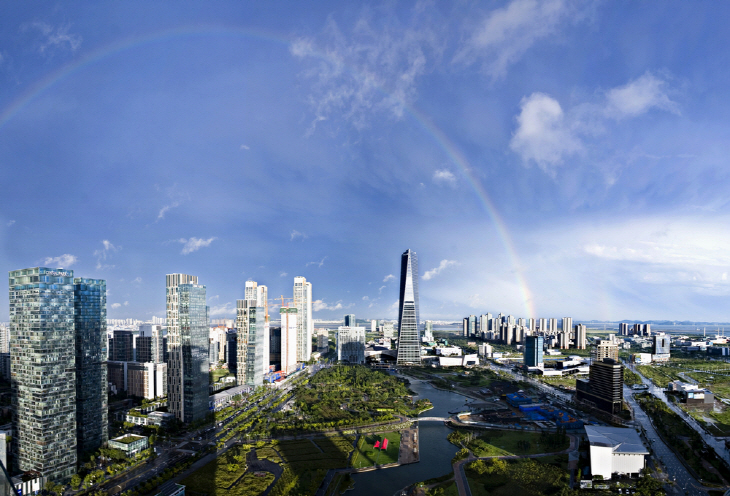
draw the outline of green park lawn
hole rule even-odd
[[[468,431],[459,429],[448,435],[449,441],[459,447],[464,444],[478,457],[525,455],[559,452],[568,448],[570,443],[569,439],[565,434],[551,433],[540,433],[520,431],[496,430],[489,430],[478,435],[473,431]]]
[[[397,462],[399,458],[400,436],[400,432],[389,432],[364,435],[359,440],[357,449],[353,457],[352,466],[355,468],[362,468],[372,466],[376,464],[380,465]],[[376,441],[382,442],[384,438],[388,438],[388,445],[386,450],[373,447]]]

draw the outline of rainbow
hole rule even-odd
[[[32,101],[63,80],[86,67],[116,54],[144,45],[172,39],[178,37],[201,36],[230,36],[250,38],[281,44],[288,49],[291,44],[291,38],[269,31],[252,28],[235,28],[213,25],[200,25],[198,26],[185,26],[161,31],[138,37],[127,38],[96,49],[77,60],[54,71],[31,86],[0,113],[0,129]],[[468,161],[453,142],[424,114],[412,105],[401,102],[405,111],[438,146],[468,182],[497,231],[502,244],[514,269],[527,317],[532,318],[536,317],[533,299],[522,270],[520,262],[509,232],[490,198],[478,179],[473,175]],[[324,53],[312,51],[312,55],[328,61],[331,57]],[[392,95],[383,88],[378,88],[382,93],[392,99]],[[348,66],[349,71],[357,75],[359,72]]]

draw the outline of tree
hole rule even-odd
[[[77,490],[81,484],[82,480],[80,476],[78,474],[74,474],[71,479],[70,484],[72,488],[72,489]]]

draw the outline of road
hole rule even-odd
[[[730,451],[725,447],[724,438],[717,438],[707,433],[703,427],[693,418],[671,401],[667,397],[663,389],[655,386],[650,380],[645,377],[631,364],[624,364],[641,377],[643,383],[649,387],[649,392],[666,403],[670,409],[682,417],[702,438],[708,445],[715,449],[717,455],[726,461],[730,465]]]
[[[690,473],[685,466],[677,457],[674,452],[662,441],[655,429],[650,419],[635,400],[629,387],[624,385],[624,397],[634,411],[635,422],[643,428],[648,442],[653,450],[655,459],[661,462],[668,476],[667,482],[670,480],[676,482],[675,486],[668,485],[668,494],[699,496],[707,495],[706,491]]]

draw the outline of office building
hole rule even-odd
[[[463,319],[463,337],[475,337],[477,330],[477,321],[476,316],[472,315]]]
[[[263,378],[265,371],[268,367],[269,356],[269,345],[268,324],[266,320],[264,307],[258,305],[257,300],[237,300],[237,313],[236,326],[238,338],[237,343],[238,350],[237,359],[237,385],[259,386],[263,384]]]
[[[577,349],[586,349],[586,344],[587,330],[585,324],[575,324],[575,329],[574,334],[575,332],[574,347]]]
[[[377,320],[373,319],[371,321],[371,325],[370,332],[374,334],[377,332]]]
[[[653,336],[652,357],[653,361],[668,361],[670,357],[670,337],[664,333],[660,333]]]
[[[434,341],[433,332],[433,322],[429,320],[428,320],[424,322],[424,334],[422,338],[423,342],[432,342]]]
[[[338,327],[337,338],[337,349],[338,361],[340,361],[357,364],[365,364],[365,327]]]
[[[297,358],[297,340],[299,328],[298,323],[298,309],[294,307],[280,307],[281,331],[281,350],[280,354],[281,358],[281,370],[286,374],[290,374],[296,370]]]
[[[317,351],[322,354],[329,352],[329,331],[326,329],[319,329],[317,336]]]
[[[209,376],[209,326],[208,309],[206,305],[206,286],[198,284],[197,276],[182,274],[167,274],[166,279],[167,319],[168,329],[167,341],[168,349],[168,411],[174,414],[177,419],[185,423],[189,423],[205,418],[208,412]]]
[[[610,358],[618,362],[618,346],[613,337],[613,335],[609,335],[609,339],[598,339],[596,344],[595,357],[595,361],[600,361],[606,358]]]
[[[111,338],[109,338],[108,347],[109,351],[108,355],[108,359],[114,361],[135,361],[135,354],[134,343],[135,337],[133,332],[129,330],[118,329],[114,329],[111,334]]]
[[[74,278],[74,304],[76,351],[75,359],[76,377],[76,416],[77,448],[80,460],[83,455],[96,451],[108,441],[107,359],[106,304],[106,281],[97,279]]]
[[[225,359],[224,359],[229,371],[232,375],[237,376],[238,354],[237,343],[238,337],[236,329],[228,329],[228,330],[225,336]],[[264,363],[268,365],[268,351],[269,347],[268,344],[265,348],[265,358]]]
[[[619,335],[624,336],[628,336],[629,334],[629,324],[627,323],[619,323]]]
[[[130,396],[152,400],[156,398],[167,396],[167,364],[150,362],[117,362],[109,361],[108,366],[108,376],[109,388],[112,394],[118,394],[124,390]]]
[[[276,327],[274,326],[270,326],[269,331],[269,341],[270,345],[269,350],[269,360],[270,366],[273,366],[274,371],[282,369],[281,364],[281,326]]]
[[[534,367],[538,367],[542,368],[544,364],[544,340],[543,336],[528,336],[525,341],[524,352],[524,366],[527,368]]]
[[[397,365],[420,364],[421,359],[420,354],[419,312],[418,293],[418,268],[417,253],[407,249],[401,256],[401,267],[398,322],[398,344]]]
[[[312,340],[314,325],[312,314],[312,284],[306,281],[304,277],[298,276],[294,278],[293,299],[293,305],[297,310],[297,325],[296,360],[299,362],[307,362],[311,359],[312,345]]]
[[[388,338],[391,339],[395,337],[395,333],[394,324],[391,322],[382,322],[380,326],[380,332],[382,332],[384,338]]]
[[[543,318],[540,318],[539,321],[539,331],[543,333],[543,334],[548,332],[547,323],[547,319]]]
[[[354,327],[356,326],[356,322],[355,315],[353,314],[348,314],[344,316],[343,323],[344,323],[344,327]]]
[[[139,335],[135,337],[135,361],[145,363],[145,362],[164,363],[164,353],[163,349],[164,339],[164,332],[161,325],[151,324],[139,324]]]
[[[35,471],[52,481],[66,481],[76,472],[77,453],[76,404],[76,355],[74,286],[73,271],[68,270],[38,267],[9,272],[10,353],[11,357],[11,400],[14,411],[12,443],[15,469],[22,472]]]
[[[618,415],[622,411],[623,395],[623,366],[616,360],[609,358],[605,358],[600,361],[594,361],[590,366],[588,380],[580,379],[576,380],[576,395],[577,399],[609,414]]]

